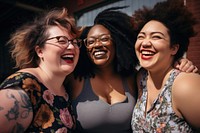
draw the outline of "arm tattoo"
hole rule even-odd
[[[14,102],[14,106],[10,109],[6,115],[6,116],[9,121],[12,120],[16,120],[18,118],[19,114],[19,103],[20,102],[16,101]]]
[[[28,117],[30,112],[32,112],[32,105],[28,96],[21,92],[19,92],[20,95],[23,103],[24,104],[20,106],[25,109],[22,113],[21,117],[23,118],[27,118]]]
[[[0,106],[0,111],[4,109],[4,108]]]
[[[21,124],[17,123],[12,129],[12,132],[10,133],[24,133],[25,129],[24,128]]]
[[[28,117],[30,112],[32,111],[32,108],[30,100],[28,96],[20,91],[18,91],[19,94],[22,102],[21,106],[19,100],[17,100],[15,96],[8,90],[7,93],[7,98],[14,100],[14,104],[12,108],[10,109],[6,115],[6,116],[9,121],[11,120],[15,120],[19,118],[20,117],[24,119]],[[19,115],[19,110],[20,106],[23,110],[20,116]]]

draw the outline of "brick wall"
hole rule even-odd
[[[198,68],[200,73],[200,0],[186,0],[186,5],[193,14],[195,18],[196,18],[198,22],[196,26],[195,24],[195,28],[194,26],[196,32],[198,32],[198,33],[195,37],[191,38],[189,48],[187,54],[187,58],[190,59]]]

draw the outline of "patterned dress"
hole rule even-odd
[[[167,81],[160,93],[151,106],[152,107],[148,110],[146,115],[145,116],[145,112],[147,97],[147,88],[146,84],[147,80],[147,73],[145,70],[142,74],[142,79],[140,84],[143,92],[142,96],[138,98],[138,100],[133,112],[132,121],[131,123],[133,132],[140,133],[189,133],[193,132],[191,128],[187,122],[182,118],[178,117],[173,110],[172,105],[172,97],[171,93],[172,89],[172,85],[176,77],[180,72],[177,70],[173,69],[170,74],[170,76]]]
[[[63,98],[63,97],[52,94],[42,83],[38,81],[36,77],[28,73],[20,72],[18,72],[8,77],[0,86],[0,88],[1,88],[5,89],[9,87],[13,87],[17,86],[23,89],[28,95],[31,100],[33,112],[33,117],[34,117],[30,125],[26,131],[26,132],[30,133],[31,132],[37,132],[43,133],[41,132],[50,133],[54,132],[59,133],[70,133],[72,130],[74,123],[71,114],[70,115],[71,109],[71,105],[68,99]],[[27,112],[28,114],[28,109]]]

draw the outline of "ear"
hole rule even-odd
[[[35,48],[36,54],[37,52],[38,57],[43,58],[43,53],[42,48],[37,45]]]
[[[171,55],[175,55],[179,49],[179,44],[174,44],[171,48],[171,52],[172,50]]]

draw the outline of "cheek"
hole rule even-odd
[[[80,54],[80,49],[76,49],[75,53],[76,55],[75,56],[77,59],[78,61]]]
[[[134,50],[137,52],[139,52],[140,48],[140,44],[137,40],[134,47]]]
[[[87,50],[87,54],[91,59],[92,53],[92,48],[87,49],[89,48],[85,49]]]

